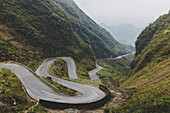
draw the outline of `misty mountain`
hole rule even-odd
[[[101,26],[111,33],[111,34],[115,39],[121,43],[134,46],[136,40],[138,36],[142,30],[142,28],[137,27],[129,23],[125,24],[123,24],[116,26],[114,25],[110,26],[104,23],[101,23],[100,26]]]

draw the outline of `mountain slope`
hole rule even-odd
[[[166,88],[169,94],[170,93],[170,89],[168,87],[170,84],[167,82],[170,81],[170,70],[169,72],[170,65],[170,61],[169,63],[170,57],[170,13],[169,13],[162,16],[156,21],[152,24],[147,27],[140,35],[136,43],[136,56],[132,63],[131,64],[132,71],[131,72],[132,77],[131,77],[125,82],[124,86],[126,86],[126,85],[131,87],[135,86],[136,87],[146,87],[147,85],[150,87],[157,87],[160,85],[162,85],[164,87],[164,91]]]
[[[10,71],[9,69],[3,68],[1,69],[0,70],[0,85],[1,83],[0,88],[0,111],[1,113],[5,113],[9,112],[11,113],[22,112],[27,111],[25,110],[35,104],[35,102],[33,102],[26,96],[24,91],[23,88],[21,81],[17,78],[15,74]]]
[[[102,28],[98,25],[91,19],[81,10],[78,7],[72,0],[63,0],[58,3],[63,7],[76,23],[76,25],[74,21],[73,25],[75,32],[77,32],[85,42],[88,42],[88,40],[90,41],[89,43],[93,50],[97,58],[102,58],[110,56],[114,57],[118,55],[119,54],[126,53],[130,50],[126,48],[127,47],[117,42],[106,30]],[[69,10],[64,6],[61,4],[66,4],[66,6],[68,6],[71,11],[67,11]],[[77,16],[74,15],[77,14]],[[103,49],[102,47],[103,45]],[[76,17],[78,18],[75,18]]]
[[[114,40],[112,36],[106,31],[100,27],[92,20],[82,12],[72,0],[17,0],[10,0],[8,1],[4,0],[0,0],[0,24],[3,29],[0,29],[1,33],[0,42],[1,43],[0,48],[0,61],[12,60],[24,63],[33,69],[35,69],[40,63],[44,59],[48,57],[59,56],[67,56],[71,57],[75,59],[77,64],[79,74],[86,75],[88,70],[90,70],[95,67],[95,56],[98,58],[110,57],[129,52],[124,45],[121,44]]]
[[[148,26],[140,35],[137,40],[136,45],[136,56],[132,63],[131,64],[132,69],[129,75],[129,79],[127,79],[121,87],[122,88],[131,88],[135,90],[131,98],[121,106],[118,108],[113,110],[114,112],[118,111],[119,112],[155,112],[157,113],[162,112],[162,113],[166,112],[170,110],[169,96],[170,92],[170,59],[170,11],[169,13],[162,16],[153,23]]]
[[[136,57],[132,63],[131,65],[132,69],[136,72],[141,70],[142,68],[147,66],[149,63],[153,63],[157,64],[169,58],[170,54],[170,42],[169,44],[170,36],[170,17],[170,13],[162,16],[156,21],[152,24],[147,27],[139,36],[136,42]]]

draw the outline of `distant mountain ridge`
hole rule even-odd
[[[135,44],[135,42],[138,36],[142,30],[142,28],[137,27],[132,24],[128,23],[115,26],[115,25],[110,26],[104,23],[101,23],[100,26],[101,26],[110,32],[113,37],[121,43],[134,46]]]

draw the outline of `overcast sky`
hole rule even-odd
[[[74,0],[81,9],[89,16],[95,21],[98,23],[105,23],[109,25],[117,25],[125,23],[131,23],[137,26],[144,26],[149,23],[152,22],[161,15],[167,13],[169,13],[168,12],[170,8],[170,0]]]

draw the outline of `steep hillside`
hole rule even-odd
[[[149,64],[154,62],[155,66],[156,65],[161,62],[169,58],[170,54],[170,21],[170,13],[162,16],[156,21],[152,24],[149,25],[139,36],[136,42],[136,57],[132,63],[131,62],[131,66],[134,72],[138,72],[139,71],[145,67]]]
[[[21,62],[28,65],[28,66],[32,66],[30,67],[35,68],[35,64],[36,62],[40,61],[40,53],[38,49],[28,44],[24,43],[22,42],[24,41],[19,41],[15,40],[14,36],[11,34],[9,33],[11,33],[9,28],[5,26],[1,25],[0,26],[0,61],[7,61],[9,60]],[[34,65],[32,65],[33,63]]]
[[[110,56],[114,57],[118,55],[119,54],[125,53],[129,52],[129,49],[125,48],[127,47],[119,43],[111,36],[109,32],[102,28],[98,25],[91,19],[80,9],[78,7],[73,1],[74,0],[60,0],[59,4],[60,4],[62,8],[66,10],[67,12],[71,17],[73,21],[72,22],[73,27],[76,33],[77,32],[81,38],[91,46],[97,58],[104,58]],[[62,5],[65,4],[67,5]]]
[[[123,85],[121,87],[122,89],[127,88],[131,88],[135,91],[134,92],[131,98],[120,107],[116,109],[113,109],[114,112],[131,112],[129,113],[136,112],[144,112],[165,113],[170,110],[169,93],[170,95],[170,40],[170,11],[169,13],[162,16],[153,23],[148,26],[140,35],[137,40],[136,45],[136,57],[131,64],[132,69],[129,75],[130,77],[129,79],[125,81]]]
[[[1,113],[10,112],[20,112],[25,110],[34,104],[36,103],[30,101],[25,94],[22,87],[22,84],[16,76],[16,75],[9,70],[5,68],[1,68],[3,69],[0,69],[0,111]]]
[[[124,45],[119,44],[118,42],[114,40],[112,36],[106,31],[100,27],[92,20],[82,12],[72,0],[9,0],[0,0],[0,44],[0,61],[12,60],[24,63],[33,69],[35,69],[39,64],[44,59],[48,57],[59,56],[69,56],[75,59],[78,66],[78,73],[83,74],[87,73],[87,70],[90,70],[95,67],[95,57],[100,58],[114,56],[120,54],[129,52]]]
[[[156,21],[152,24],[147,27],[140,35],[136,43],[136,57],[131,64],[132,71],[131,72],[132,77],[130,77],[129,81],[128,79],[122,87],[129,86],[134,87],[132,86],[139,87],[146,87],[147,85],[150,87],[158,87],[159,85],[163,85],[165,91],[166,88],[170,94],[170,90],[168,87],[170,84],[167,82],[170,81],[170,61],[169,63],[170,57],[170,13],[162,16]]]
[[[9,69],[3,68],[1,69],[0,70],[0,113],[22,113],[27,111],[28,113],[33,112],[39,112],[44,113],[49,112],[41,105],[35,103],[37,102],[32,101],[26,94],[23,87],[21,82],[14,73],[12,73]],[[31,108],[33,109],[30,109]]]

